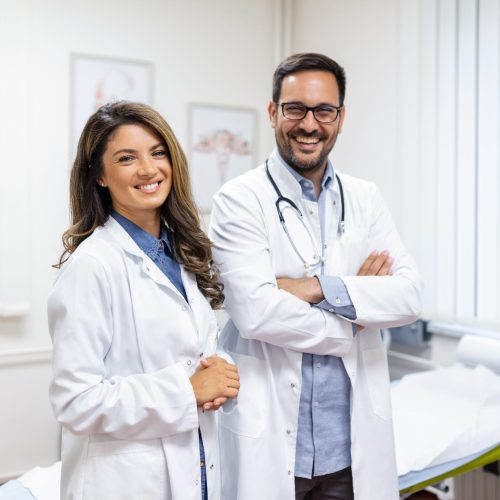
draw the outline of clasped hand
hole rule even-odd
[[[190,378],[191,383],[195,394],[197,405],[203,408],[204,411],[212,410],[216,410],[227,401],[228,398],[236,398],[238,394],[240,386],[239,376],[237,367],[217,355],[213,355],[207,358],[202,359],[196,371]]]

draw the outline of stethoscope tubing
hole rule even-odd
[[[278,198],[275,203],[280,220],[283,225],[284,221],[284,218],[280,209],[279,204],[283,202],[289,203],[298,213],[302,217],[302,213],[300,209],[293,200],[283,196],[280,190],[272,176],[269,170],[268,159],[266,159],[265,165],[265,169],[267,176],[276,192],[278,196]],[[338,184],[340,197],[341,207],[340,230],[343,235],[345,228],[345,206],[344,193],[343,186],[337,173],[335,175]]]

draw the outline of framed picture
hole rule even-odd
[[[256,148],[256,110],[249,109],[200,104],[190,104],[190,111],[189,152],[191,176],[195,200],[202,212],[211,212],[212,198],[216,191],[228,180],[245,172],[255,166]]]
[[[153,68],[152,63],[119,59],[107,57],[79,54],[71,54],[71,134],[72,156],[76,151],[77,143],[82,130],[90,115],[103,105],[111,101],[122,100],[136,101],[152,105],[153,95]]]

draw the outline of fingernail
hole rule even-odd
[[[375,256],[378,255],[378,252],[375,250],[370,253],[371,256]]]
[[[386,250],[385,249],[382,253],[382,255],[387,256],[389,255],[389,252]]]

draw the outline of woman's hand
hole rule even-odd
[[[230,398],[236,398],[238,394],[240,385],[237,367],[218,356],[214,355],[200,361],[200,365],[195,373],[190,379],[195,395],[198,406],[202,406],[204,410],[216,410]]]

